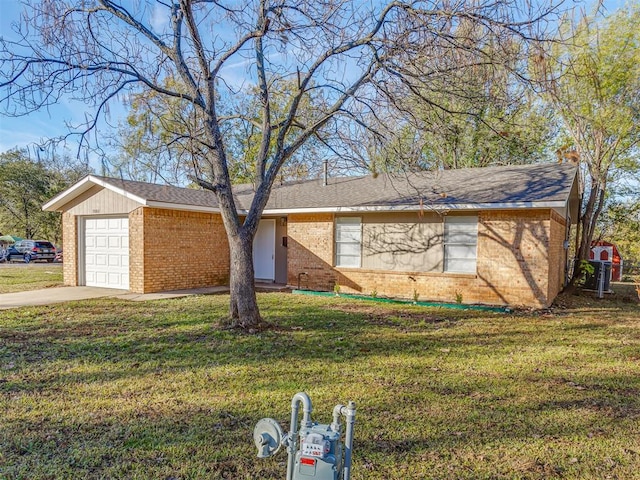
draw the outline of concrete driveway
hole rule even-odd
[[[28,306],[48,305],[58,303],[96,298],[117,296],[129,293],[125,290],[123,290],[89,287],[81,286],[83,287],[62,287],[50,288],[20,292],[0,294],[0,309],[7,309]]]
[[[171,291],[158,293],[144,294],[132,293],[126,290],[79,286],[77,287],[59,287],[12,293],[0,294],[0,310],[29,306],[36,306],[98,298],[111,297],[134,301],[145,301],[180,297],[194,295],[221,293],[228,291],[228,287],[213,287],[188,290]]]

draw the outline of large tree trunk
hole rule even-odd
[[[229,238],[230,254],[230,326],[238,328],[249,329],[258,327],[261,321],[255,289],[252,244],[252,237],[245,231],[241,230],[239,235]]]
[[[601,175],[602,178],[596,178],[592,177],[591,183],[591,187],[587,201],[580,219],[580,235],[577,240],[576,259],[577,264],[574,268],[573,276],[570,283],[572,286],[582,277],[583,273],[581,267],[581,262],[589,259],[589,253],[597,222],[603,208],[606,195],[606,177]]]

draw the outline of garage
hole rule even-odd
[[[129,290],[129,222],[128,217],[112,217],[108,218],[84,218],[84,277],[86,286],[122,289]]]
[[[137,293],[147,293],[228,285],[230,272],[230,257],[227,237],[213,192],[89,175],[44,205],[44,211],[62,212],[62,244],[64,251],[63,276],[65,285],[115,288]],[[271,219],[269,255],[264,259],[271,262],[265,276],[273,281],[272,265],[273,245],[276,233],[282,238],[286,237],[286,221],[280,218],[276,221]],[[282,265],[276,264],[276,278],[286,278],[286,241],[276,243],[275,256],[281,255]]]

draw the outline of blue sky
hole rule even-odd
[[[8,117],[0,114],[0,153],[13,148],[30,147],[33,152],[34,144],[40,143],[48,138],[61,136],[69,132],[66,124],[71,123],[79,123],[85,118],[85,114],[90,111],[83,104],[66,99],[52,107],[21,117]],[[7,38],[12,37],[11,24],[19,21],[22,5],[17,0],[0,0],[0,36]],[[126,113],[126,109],[120,104],[113,101],[110,107],[109,123],[115,125]],[[236,70],[230,69],[227,74],[231,82],[241,82],[241,76],[246,74],[246,66],[238,64]],[[608,11],[613,11],[625,4],[624,0],[606,0],[605,5]],[[156,17],[150,12],[150,23],[155,27],[161,25],[166,19]],[[77,144],[73,139],[68,142],[68,154],[75,156],[77,149]],[[96,134],[109,131],[109,127],[103,119]],[[99,161],[94,157],[91,163],[96,169]]]
[[[18,117],[10,117],[0,113],[0,153],[15,148],[29,148],[33,156],[37,149],[36,145],[44,143],[47,139],[64,136],[70,132],[68,125],[79,125],[84,121],[86,115],[92,115],[94,110],[80,102],[64,97],[59,103],[42,110]],[[0,0],[0,37],[11,39],[15,36],[11,25],[19,21],[24,6],[17,0]],[[106,118],[101,118],[98,124],[98,128],[91,133],[92,138],[102,133],[111,134],[113,127],[126,117],[127,110],[121,101],[115,100],[110,102]],[[240,89],[246,83],[247,73],[247,63],[238,62],[224,67],[222,71],[225,80]],[[157,15],[157,10],[151,10],[148,15],[149,24],[156,30],[160,30],[169,23],[169,18]],[[66,152],[73,157],[78,153],[78,135],[73,135],[66,144]],[[99,170],[99,157],[95,154],[89,154],[92,166]],[[57,153],[65,153],[61,147]]]
[[[65,126],[65,122],[72,122],[81,120],[84,116],[85,109],[83,105],[69,101],[64,101],[50,108],[21,117],[9,117],[0,114],[0,153],[16,147],[22,148],[40,142],[44,139],[65,134],[68,130]],[[23,6],[17,0],[0,0],[0,36],[7,38],[12,37],[11,24],[18,21]],[[73,147],[78,148],[74,143]]]

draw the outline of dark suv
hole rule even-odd
[[[17,242],[8,250],[7,261],[23,261],[27,263],[40,260],[49,262],[49,263],[53,262],[56,254],[56,250],[53,244],[47,241],[41,240],[22,240]]]

